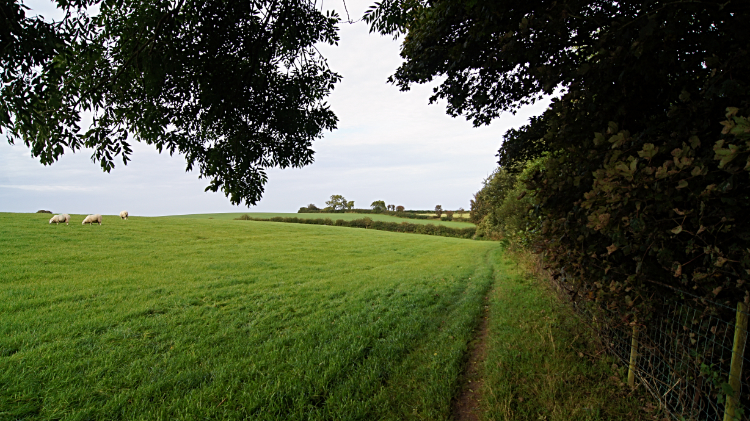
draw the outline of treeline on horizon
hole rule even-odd
[[[357,208],[349,209],[310,209],[307,207],[301,207],[297,213],[320,213],[324,214],[333,213],[345,213],[368,214],[378,214],[394,216],[402,218],[426,220],[436,219],[428,215],[423,215],[419,213],[433,212],[428,210],[424,211],[420,210],[390,211],[385,210],[363,209],[355,209]]]

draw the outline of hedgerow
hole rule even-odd
[[[699,136],[690,131],[681,136],[635,137],[612,121],[605,130],[592,136],[591,154],[600,157],[601,166],[589,175],[580,173],[585,158],[580,154],[561,152],[554,154],[527,180],[526,187],[534,192],[535,204],[543,219],[537,248],[546,252],[552,268],[558,276],[564,275],[575,292],[618,312],[627,321],[657,312],[660,301],[653,299],[702,297],[695,302],[710,307],[709,301],[720,301],[732,305],[750,295],[750,225],[746,222],[750,208],[750,193],[748,175],[750,168],[750,125],[745,117],[737,116],[739,109],[731,107],[727,109],[724,131]],[[556,206],[562,196],[574,198],[570,207]],[[582,184],[587,186],[581,194],[574,193]]]
[[[371,229],[396,232],[412,233],[439,236],[461,238],[473,238],[476,232],[476,228],[472,227],[464,228],[454,228],[441,225],[425,224],[413,224],[406,222],[399,223],[373,220],[369,218],[356,219],[349,221],[339,219],[335,221],[330,218],[323,218],[311,219],[292,217],[275,217],[267,219],[259,218],[254,218],[246,214],[235,219],[242,220],[263,221],[306,224],[337,226]]]

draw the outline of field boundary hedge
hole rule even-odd
[[[367,217],[348,221],[340,219],[334,221],[330,218],[320,218],[314,219],[291,217],[254,218],[247,214],[234,219],[239,220],[246,220],[268,222],[277,222],[319,225],[338,226],[371,229],[386,231],[432,235],[447,237],[472,239],[476,232],[476,227],[458,228],[452,228],[441,225],[427,224],[414,224],[406,222],[399,223],[373,220]]]
[[[376,211],[372,209],[346,209],[342,210],[340,209],[336,210],[330,209],[310,209],[306,207],[301,207],[296,213],[346,213],[369,214],[377,214],[395,216],[400,218],[415,219],[421,219],[425,220],[430,219],[438,219],[425,215],[421,215],[418,213],[435,212],[433,211],[418,211],[414,210],[398,211],[390,211],[386,210],[380,211]]]

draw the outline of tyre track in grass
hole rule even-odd
[[[476,421],[480,420],[482,394],[484,379],[482,375],[482,369],[486,356],[489,327],[488,317],[489,313],[489,300],[495,291],[496,286],[494,284],[484,297],[479,323],[475,330],[474,339],[469,343],[468,358],[460,381],[461,387],[459,393],[452,403],[452,419],[458,421]],[[493,267],[492,277],[496,280],[496,272]]]

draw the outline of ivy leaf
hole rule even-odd
[[[750,137],[750,122],[747,118],[743,117],[734,117],[733,119],[735,126],[731,129],[729,133],[744,139]]]
[[[618,126],[616,122],[610,121],[608,122],[608,126],[607,133],[610,134],[614,134],[618,132]]]
[[[681,189],[684,188],[688,186],[688,182],[684,179],[679,181],[677,188],[676,186],[677,189]]]
[[[608,255],[610,255],[618,249],[618,247],[614,244],[611,245],[607,247],[606,248],[608,252]]]
[[[680,225],[671,230],[672,233],[676,235],[677,234],[681,233],[683,230],[683,229],[682,225]]]
[[[650,143],[646,143],[645,145],[644,143],[642,150],[638,151],[638,155],[643,158],[650,160],[655,156],[658,151],[658,149],[654,147],[654,144]]]
[[[720,160],[718,167],[723,169],[725,165],[735,159],[739,153],[739,147],[730,143],[725,149],[723,146],[724,140],[718,140],[713,149],[715,153],[714,160]]]

